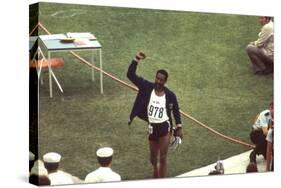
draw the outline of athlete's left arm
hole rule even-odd
[[[176,95],[174,95],[173,109],[173,113],[175,120],[176,126],[174,132],[174,136],[179,137],[182,139],[183,137],[182,124],[181,119],[181,115],[179,109],[178,101],[177,100]]]
[[[175,122],[177,127],[181,127],[182,125],[181,119],[181,115],[179,110],[180,110],[178,103],[177,98],[175,94],[173,94],[173,99],[172,97],[173,101],[173,108],[172,112],[173,110],[173,115],[175,119]]]

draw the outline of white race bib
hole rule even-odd
[[[151,93],[150,99],[147,110],[148,118],[150,123],[161,123],[166,121],[170,119],[168,117],[167,115],[166,102],[166,98],[165,94],[162,96],[157,96],[155,93],[154,88]]]

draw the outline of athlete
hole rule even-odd
[[[147,122],[148,124],[149,135],[150,161],[153,167],[153,178],[161,178],[166,177],[167,167],[167,156],[172,130],[173,132],[172,115],[174,116],[176,125],[174,129],[174,135],[179,145],[181,143],[182,135],[183,135],[182,130],[181,118],[178,104],[176,96],[171,90],[164,86],[167,81],[168,77],[168,73],[162,69],[157,71],[154,83],[146,80],[136,74],[137,67],[141,60],[145,59],[145,54],[141,52],[138,52],[135,57],[132,61],[128,69],[127,76],[131,82],[132,82],[137,86],[139,90],[132,110],[130,115],[129,122],[130,125],[136,116]]]

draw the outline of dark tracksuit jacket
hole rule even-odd
[[[128,69],[127,76],[130,81],[136,85],[139,89],[138,93],[133,106],[129,119],[129,124],[132,124],[131,123],[136,116],[147,122],[148,122],[147,107],[148,106],[152,90],[154,89],[154,83],[148,81],[137,75],[136,76],[136,71],[138,63],[134,60],[133,60],[130,65]],[[164,87],[164,91],[166,95],[166,103],[167,115],[168,115],[171,127],[172,127],[172,118],[171,114],[173,113],[175,120],[176,125],[181,123],[181,118],[179,110],[179,108],[176,96],[173,92],[168,89],[168,88]]]

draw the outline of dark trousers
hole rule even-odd
[[[255,72],[261,72],[266,71],[273,72],[273,60],[266,56],[263,51],[259,48],[253,45],[248,45],[246,49],[246,51],[250,59],[253,66]]]
[[[256,163],[256,155],[260,155],[261,153],[266,159],[266,151],[267,147],[266,136],[264,135],[262,130],[255,130],[250,133],[250,138],[252,142],[256,145],[253,151],[251,152],[250,157],[250,161]]]

